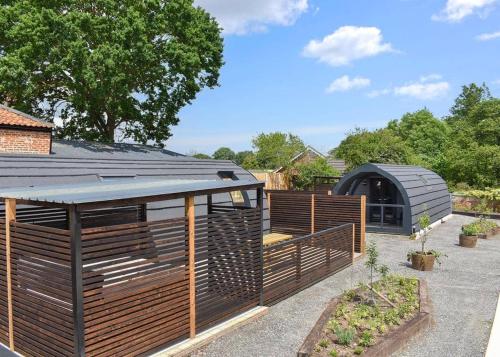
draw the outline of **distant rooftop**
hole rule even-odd
[[[8,107],[0,104],[0,125],[5,125],[19,127],[42,128],[50,129],[54,127],[54,124],[39,119],[27,114]]]

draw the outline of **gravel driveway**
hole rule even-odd
[[[418,244],[400,236],[368,234],[368,241],[376,241],[380,254],[380,262],[388,265],[392,271],[406,275],[415,275],[427,279],[435,312],[436,326],[420,336],[397,356],[411,357],[417,356],[434,357],[482,356],[485,350],[500,288],[500,236],[487,240],[479,240],[476,249],[461,248],[457,245],[460,226],[474,219],[469,217],[456,215],[448,221],[432,230],[427,244],[429,248],[438,250],[448,255],[441,266],[437,266],[433,272],[418,272],[407,267],[405,260],[408,249],[418,249]],[[362,261],[357,261],[355,265],[317,284],[270,308],[267,315],[219,339],[192,355],[198,357],[234,357],[238,356],[278,357],[295,356],[297,350],[330,299],[345,290],[355,286],[359,280],[366,281],[368,277]]]

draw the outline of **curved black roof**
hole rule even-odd
[[[434,172],[419,166],[384,164],[367,163],[350,172],[343,177],[335,187],[335,194],[347,194],[354,181],[370,174],[376,174],[385,177],[395,184],[401,193],[405,204],[411,208],[411,224],[416,225],[418,221],[418,217],[426,210],[431,217],[431,221],[434,222],[443,217],[451,213],[451,200],[447,185],[445,181]]]

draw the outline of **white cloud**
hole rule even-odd
[[[427,82],[434,81],[442,79],[442,75],[438,74],[428,74],[430,75],[425,75],[420,77],[420,82],[424,82],[423,83]]]
[[[447,0],[446,6],[439,13],[432,16],[432,19],[436,21],[459,22],[464,18],[468,16],[473,14],[477,14],[483,18],[491,9],[496,0]]]
[[[370,91],[367,95],[369,96],[367,97],[373,98],[381,96],[390,94],[391,93],[391,89],[390,89],[386,88],[388,89],[374,90]]]
[[[195,4],[205,9],[216,18],[223,29],[223,34],[234,34],[241,35],[253,32],[261,32],[267,30],[268,25],[275,25],[288,26],[294,24],[298,17],[308,9],[308,0],[209,0],[195,0]]]
[[[487,41],[492,40],[498,38],[500,38],[500,31],[496,31],[498,32],[486,33],[484,33],[477,36],[476,37],[477,40],[480,41]]]
[[[316,58],[321,62],[327,63],[332,66],[339,66],[346,65],[355,60],[380,54],[393,51],[391,43],[384,43],[382,34],[380,29],[373,27],[344,26],[337,29],[336,31],[320,40],[312,40],[307,44],[303,50],[303,55],[307,57]]]
[[[394,87],[370,91],[367,95],[372,98],[390,94],[398,96],[407,96],[422,100],[428,100],[437,98],[446,95],[450,86],[448,82],[444,81],[439,81],[443,77],[438,74],[430,74],[432,75],[421,76],[419,81],[411,82],[404,85]]]
[[[326,89],[326,93],[341,92],[348,91],[352,89],[357,89],[366,87],[370,85],[371,83],[370,79],[358,76],[351,79],[349,76],[345,75],[338,78],[333,81]]]
[[[449,88],[449,83],[442,81],[443,82],[427,83],[410,83],[410,84],[394,88],[394,94],[400,96],[408,96],[424,100],[432,99],[443,96],[448,92]]]

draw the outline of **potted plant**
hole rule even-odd
[[[463,247],[470,248],[474,248],[476,245],[478,237],[478,234],[477,225],[473,224],[470,224],[462,226],[462,231],[459,236],[459,245]]]
[[[439,252],[434,250],[425,251],[425,244],[427,240],[430,229],[430,217],[426,211],[419,218],[419,224],[421,231],[420,237],[421,243],[421,250],[419,251],[412,250],[407,253],[407,260],[412,263],[412,268],[417,270],[424,271],[432,271],[435,262],[441,265],[440,257],[443,255]],[[410,237],[410,239],[415,239],[417,235],[413,234]]]

